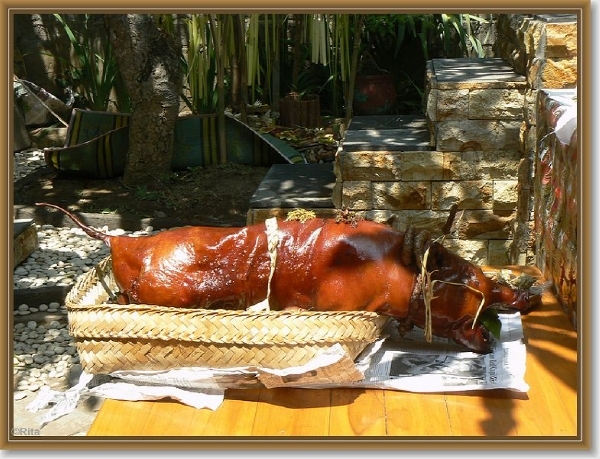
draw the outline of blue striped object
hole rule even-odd
[[[113,178],[123,175],[129,143],[129,130],[130,114],[102,112],[78,109],[74,109],[71,116],[64,147],[44,148],[46,164],[58,171],[69,172],[90,178]],[[240,121],[230,116],[226,116],[227,162],[255,166],[267,166],[280,163],[305,163],[304,157],[300,153],[285,142],[270,135],[259,133]],[[192,115],[179,117],[175,125],[172,170],[184,170],[191,167],[219,164],[219,143],[217,131],[217,115]]]

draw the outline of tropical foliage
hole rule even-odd
[[[119,71],[108,40],[94,40],[90,28],[91,15],[85,13],[82,32],[77,34],[64,17],[59,14],[53,15],[63,28],[71,44],[73,52],[71,60],[64,61],[68,69],[65,73],[65,79],[64,84],[71,86],[79,100],[79,104],[93,110],[104,111],[108,110],[112,95],[116,96],[112,100],[119,110],[128,111],[129,107],[128,99],[119,76]]]
[[[350,115],[355,74],[371,69],[395,74],[398,93],[414,99],[414,106],[420,106],[425,61],[434,57],[484,56],[484,50],[473,29],[474,25],[488,21],[476,15],[458,14],[198,14],[183,15],[155,15],[156,23],[166,33],[177,33],[177,25],[183,25],[185,43],[181,61],[185,74],[182,98],[194,113],[221,113],[227,105],[245,115],[246,107],[258,102],[270,105],[276,112],[279,99],[290,92],[298,94],[320,94],[324,112],[335,116]],[[105,109],[118,86],[118,71],[109,45],[93,43],[85,32],[90,15],[85,15],[84,32],[77,36],[62,15],[55,15],[62,25],[72,44],[71,76],[88,108]]]

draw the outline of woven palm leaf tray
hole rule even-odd
[[[83,369],[90,374],[103,374],[121,370],[162,370],[185,367],[226,368],[252,366],[280,369],[304,364],[334,344],[339,343],[354,360],[367,345],[378,339],[388,318],[372,312],[265,311],[260,312],[177,308],[144,304],[119,305],[110,303],[110,292],[117,292],[118,288],[113,276],[111,260],[108,256],[93,269],[78,278],[65,300],[68,313],[69,330],[75,341]]]

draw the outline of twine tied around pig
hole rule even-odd
[[[432,274],[437,270],[427,270],[428,260],[431,246],[434,242],[438,242],[443,245],[445,237],[451,233],[456,224],[455,219],[458,207],[455,203],[451,209],[448,217],[442,231],[442,235],[434,240],[432,240],[428,232],[424,231],[417,232],[410,226],[405,233],[405,244],[403,256],[407,265],[411,261],[415,261],[420,272],[417,282],[421,284],[415,287],[415,291],[421,290],[425,309],[424,335],[427,342],[431,342],[433,338],[431,306],[431,301],[435,299],[434,292],[434,284],[440,283],[464,287],[482,296],[481,301],[472,324],[472,328],[474,328],[485,303],[485,295],[480,291],[466,284],[446,281],[431,278]],[[462,213],[460,214],[459,221],[462,217]]]
[[[271,285],[277,261],[277,249],[279,245],[279,233],[276,216],[265,220],[265,231],[267,238],[267,247],[270,260],[270,268],[267,286],[267,294],[266,299],[258,303],[247,308],[247,310],[256,312],[261,311],[270,311],[270,305]]]

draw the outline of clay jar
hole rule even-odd
[[[392,74],[380,74],[376,75],[357,75],[356,79],[353,104],[354,115],[382,115],[391,114],[395,104],[397,93],[396,94],[394,79]]]

